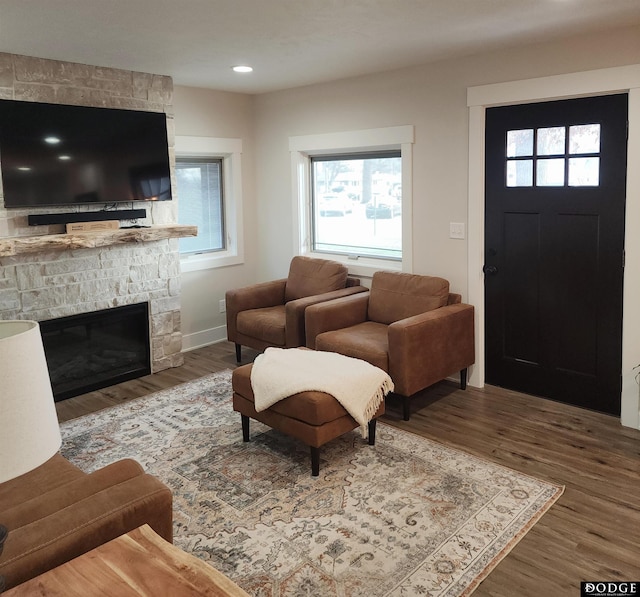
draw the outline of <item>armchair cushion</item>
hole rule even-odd
[[[445,306],[449,299],[449,284],[447,280],[438,277],[379,271],[373,275],[368,308],[368,319],[385,324],[390,324],[396,321]]]
[[[339,263],[331,261],[300,256],[295,256],[291,262],[285,290],[285,302],[313,295],[317,295],[345,288],[347,280],[347,268]]]
[[[343,355],[363,360],[389,373],[389,363],[388,354],[389,346],[387,325],[371,321],[367,321],[350,327],[323,333],[315,338],[315,349],[339,353]]]
[[[253,337],[260,338],[269,345],[284,346],[286,337],[285,332],[285,304],[268,307],[238,312],[236,323],[237,330],[240,334]]]

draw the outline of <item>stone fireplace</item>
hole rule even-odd
[[[149,324],[151,352],[151,370],[155,372],[182,364],[182,335],[180,331],[180,271],[174,238],[140,243],[128,243],[103,247],[72,250],[46,250],[0,257],[0,318],[5,319],[30,319],[42,321],[126,305],[141,303],[149,303]],[[0,238],[0,255],[4,243]]]
[[[180,320],[180,266],[177,237],[189,235],[176,224],[177,201],[133,205],[147,209],[147,218],[138,222],[150,227],[137,230],[119,230],[101,233],[65,234],[64,225],[28,226],[27,215],[92,210],[87,206],[29,209],[6,209],[0,188],[0,319],[30,319],[42,321],[141,303],[147,303],[151,371],[155,372],[182,364],[182,338]],[[170,77],[0,53],[0,99],[6,99],[154,111],[166,113],[172,172],[172,185],[175,191],[173,142],[172,81]]]

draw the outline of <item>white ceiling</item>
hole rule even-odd
[[[581,33],[640,23],[640,0],[0,0],[0,51],[172,76],[175,84],[249,93],[260,93],[421,64],[435,60]],[[231,72],[233,64],[252,64],[254,73],[241,75]]]

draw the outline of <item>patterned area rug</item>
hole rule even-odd
[[[375,446],[369,446],[356,429],[322,448],[320,477],[311,477],[309,448],[252,420],[251,442],[243,444],[239,414],[231,411],[231,371],[225,371],[63,424],[63,454],[87,472],[124,457],[132,457],[171,487],[174,494],[175,544],[212,564],[253,595],[263,597],[305,596],[319,597],[468,595],[559,497],[563,489],[379,422]]]

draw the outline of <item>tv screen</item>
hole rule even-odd
[[[171,199],[170,171],[167,138],[166,115],[161,113],[4,100],[0,100],[0,161],[5,208],[81,204],[98,204]]]

